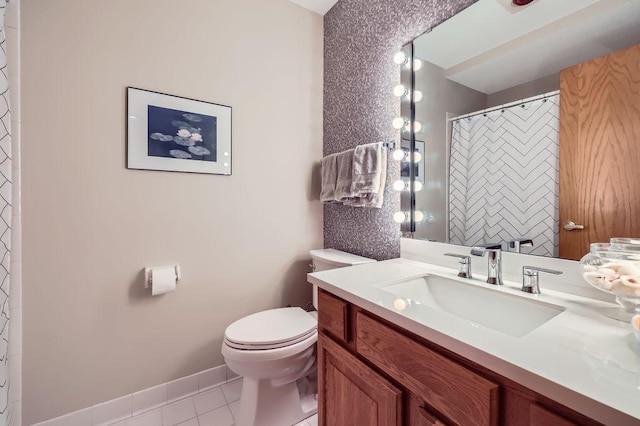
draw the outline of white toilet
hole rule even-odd
[[[222,353],[229,368],[244,378],[238,416],[236,426],[282,426],[293,425],[317,412],[316,367],[317,318],[316,312],[307,312],[299,307],[273,309],[252,314],[237,321],[226,328],[222,349]],[[310,250],[313,270],[318,271],[373,262],[374,260],[332,249]],[[314,285],[313,294],[313,304],[317,309],[317,289]]]

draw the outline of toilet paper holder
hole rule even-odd
[[[176,278],[176,282],[181,280],[181,271],[180,266],[177,264],[173,266],[153,267],[145,267],[144,272],[144,288],[151,288],[152,286],[152,276],[151,271],[154,269],[158,268],[162,268],[173,267],[175,271]]]

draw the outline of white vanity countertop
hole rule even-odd
[[[630,324],[609,318],[602,313],[618,309],[615,304],[544,289],[544,275],[540,278],[542,294],[534,295],[521,292],[519,283],[506,281],[504,286],[498,287],[483,283],[483,277],[475,277],[471,280],[458,278],[456,270],[405,259],[395,259],[386,261],[308,274],[308,281],[397,325],[454,352],[604,424],[611,425],[640,424],[640,343],[636,341]],[[409,309],[398,310],[393,305],[398,296],[379,288],[389,284],[427,275],[437,275],[523,297],[535,299],[564,307],[563,312],[522,337],[513,337],[428,306],[413,306]]]

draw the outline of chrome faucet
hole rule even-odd
[[[523,280],[522,291],[533,294],[540,294],[539,281],[539,272],[549,273],[557,275],[563,274],[561,271],[553,270],[531,266],[523,266]]]
[[[451,253],[446,253],[443,255],[459,258],[458,271],[458,276],[463,278],[467,278],[472,279],[471,266],[471,256],[462,255]]]
[[[503,285],[501,265],[501,254],[502,248],[501,244],[486,244],[482,245],[478,245],[471,248],[471,255],[481,256],[487,255],[488,261],[488,270],[487,283],[497,285]]]
[[[521,247],[526,246],[533,247],[533,242],[531,239],[527,238],[517,238],[510,240],[507,243],[509,252],[510,251],[512,251],[517,253],[521,253]]]

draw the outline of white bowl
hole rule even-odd
[[[640,314],[634,316],[631,320],[631,324],[636,338],[640,343]]]

